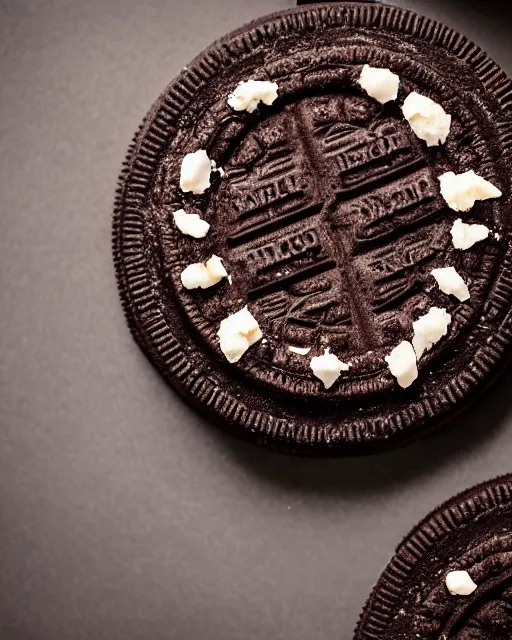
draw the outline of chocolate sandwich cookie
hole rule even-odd
[[[207,416],[242,437],[280,450],[311,455],[345,455],[378,451],[411,440],[459,414],[496,377],[508,361],[511,339],[512,258],[509,242],[511,220],[512,86],[505,74],[476,46],[450,28],[397,7],[351,2],[302,7],[265,17],[221,39],[196,58],[165,90],[147,116],[128,153],[115,204],[114,256],[121,297],[133,336],[166,380]]]
[[[477,486],[451,499],[425,518],[403,541],[379,580],[365,607],[355,634],[355,640],[510,640],[512,636],[512,474]]]

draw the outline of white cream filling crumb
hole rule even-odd
[[[447,574],[445,582],[447,588],[451,595],[470,596],[479,586],[472,580],[467,571],[452,571]]]
[[[490,230],[485,225],[475,224],[466,224],[459,218],[454,223],[450,232],[452,237],[453,245],[456,249],[462,250],[466,250],[470,248],[475,244],[485,239],[489,236]]]
[[[391,373],[397,380],[398,384],[403,388],[408,388],[418,377],[417,361],[415,352],[411,343],[404,340],[396,347],[392,351],[389,356],[384,357],[387,363]]]
[[[466,283],[454,267],[433,269],[431,273],[437,282],[441,291],[448,295],[453,295],[462,302],[467,301],[470,297],[470,293]]]
[[[235,363],[239,361],[248,348],[261,339],[263,335],[257,321],[246,307],[222,320],[217,334],[220,341],[220,348],[230,363]]]
[[[311,347],[307,348],[292,346],[294,345],[289,345],[288,348],[289,351],[296,354],[301,355],[303,356],[308,354],[311,350]]]
[[[490,182],[481,177],[471,170],[461,174],[456,174],[453,172],[448,172],[438,177],[440,183],[441,193],[449,207],[458,212],[467,212],[472,208],[477,200],[485,200],[502,196],[502,192]]]
[[[191,192],[194,194],[203,194],[206,189],[210,187],[210,177],[212,169],[212,164],[205,150],[199,150],[193,153],[186,154],[182,162],[180,178],[180,187],[183,192]]]
[[[366,64],[363,68],[358,83],[366,92],[371,97],[372,97],[382,104],[397,99],[400,81],[399,76],[395,74],[386,68],[378,68],[372,67]]]
[[[174,222],[179,230],[183,233],[198,239],[205,237],[208,232],[210,227],[209,223],[201,219],[199,215],[194,213],[187,213],[182,209],[173,213]]]
[[[277,91],[278,87],[277,83],[266,81],[249,80],[239,83],[239,84],[228,98],[227,103],[236,111],[240,111],[245,110],[251,113],[258,107],[259,102],[263,102],[266,105],[271,105],[277,99],[278,95]]]
[[[451,123],[451,115],[447,114],[442,106],[427,97],[413,91],[405,100],[402,109],[403,114],[417,137],[425,141],[429,147],[445,143],[450,131]]]
[[[425,351],[429,351],[433,345],[437,343],[441,338],[447,334],[449,324],[451,323],[451,315],[447,313],[445,309],[433,307],[426,314],[413,323],[413,329],[414,333],[412,343],[418,360],[421,358]]]
[[[222,259],[214,255],[205,263],[194,263],[187,266],[181,273],[181,279],[183,286],[187,289],[201,288],[206,289],[218,283],[223,278],[228,276],[227,272],[222,262]]]
[[[351,365],[343,363],[335,354],[329,353],[329,349],[325,349],[323,355],[314,357],[311,360],[310,365],[314,375],[321,380],[327,390],[334,384],[339,377],[342,371],[348,371]]]
[[[211,171],[214,172],[218,172],[221,178],[225,177],[225,172],[223,168],[222,167],[218,167],[215,160],[211,159],[210,161],[211,165]]]

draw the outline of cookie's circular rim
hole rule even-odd
[[[484,482],[470,488],[449,499],[426,516],[404,539],[397,548],[395,554],[384,570],[365,605],[354,634],[354,640],[377,640],[386,633],[393,615],[402,600],[402,590],[406,589],[407,581],[419,561],[443,539],[478,519],[490,514],[497,509],[512,505],[512,474],[506,474]]]
[[[163,377],[192,404],[210,419],[237,435],[258,444],[283,452],[322,457],[366,454],[393,448],[427,433],[459,414],[501,373],[511,356],[512,332],[512,313],[508,311],[493,344],[479,350],[473,361],[471,371],[462,372],[435,402],[420,401],[397,412],[385,423],[374,418],[372,423],[360,421],[340,437],[327,432],[327,428],[305,429],[284,418],[250,409],[227,391],[214,387],[203,372],[192,369],[178,342],[162,317],[144,317],[145,312],[153,305],[151,282],[144,270],[145,257],[140,235],[144,228],[137,210],[151,184],[152,172],[176,130],[174,124],[182,109],[193,99],[194,93],[220,69],[244,52],[250,51],[283,33],[341,26],[373,26],[441,46],[471,66],[486,89],[491,92],[501,108],[512,113],[512,84],[501,68],[470,40],[450,27],[402,8],[379,3],[340,2],[335,4],[302,6],[264,16],[234,31],[214,43],[192,61],[188,68],[169,84],[149,111],[130,145],[119,180],[114,207],[113,232],[114,263],[120,295],[128,325],[136,341]],[[128,261],[123,248],[130,247]],[[512,123],[508,135],[512,139]],[[509,290],[512,296],[512,277]]]

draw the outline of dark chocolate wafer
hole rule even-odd
[[[150,111],[129,152],[115,205],[114,250],[117,275],[127,319],[135,338],[163,376],[210,419],[252,441],[281,450],[312,455],[349,455],[381,450],[412,439],[458,415],[503,369],[510,353],[512,273],[509,243],[512,134],[512,87],[506,75],[476,46],[448,27],[398,8],[379,4],[341,3],[299,8],[265,17],[223,38],[195,59],[167,88]],[[463,220],[487,225],[493,235],[466,251],[455,250],[449,232],[457,215],[440,196],[438,176],[450,170],[460,174],[473,168],[503,191],[503,198],[478,203]],[[412,323],[434,306],[445,308],[453,318],[447,336],[420,359],[417,382],[402,391],[384,359],[401,340],[410,340]],[[399,106],[414,90],[433,99],[453,116],[447,144],[429,148],[414,135]],[[227,363],[216,335],[222,320],[247,305],[264,334],[236,364]],[[185,155],[204,148],[226,175],[212,174],[212,186],[201,195],[180,190],[180,167]],[[253,113],[232,110],[226,99],[239,83],[252,78],[278,83],[280,97],[270,106],[261,105]],[[382,105],[364,93],[357,81],[365,64],[389,69],[401,77],[398,100]],[[203,290],[186,290],[179,279],[186,266],[207,260],[212,254],[219,255],[232,279]],[[431,270],[453,265],[469,285],[472,299],[464,303],[442,293],[431,276]],[[328,390],[312,373],[310,360],[328,348],[350,366]],[[179,209],[198,214],[211,225],[209,235],[199,240],[179,233],[172,214]],[[289,346],[312,349],[307,356],[289,351]]]
[[[512,636],[512,475],[484,483],[457,496],[444,504],[432,513],[411,532],[401,544],[379,580],[363,612],[354,640],[510,640]]]

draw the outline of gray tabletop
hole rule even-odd
[[[116,290],[110,250],[111,205],[118,171],[130,138],[154,99],[173,76],[211,41],[254,17],[293,5],[292,0],[146,0],[0,0],[0,396],[0,637],[4,640],[271,640],[349,640],[367,595],[399,541],[417,521],[442,500],[476,482],[512,470],[512,421],[511,376],[507,373],[464,418],[425,441],[390,454],[357,460],[315,461],[283,457],[240,443],[211,427],[168,388],[134,344],[125,325]],[[457,27],[485,48],[508,72],[512,72],[511,18],[500,1],[405,0],[398,2]]]

